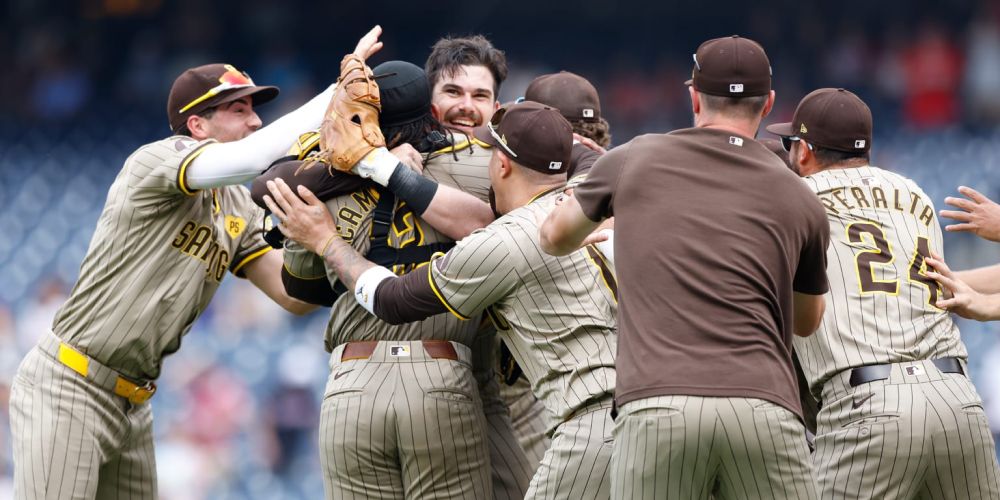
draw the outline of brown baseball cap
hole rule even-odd
[[[702,93],[717,96],[736,97],[746,97],[766,95],[770,92],[772,76],[769,60],[762,46],[753,40],[734,35],[729,37],[712,39],[701,44],[694,55],[694,66],[692,72],[692,79],[684,82]]]
[[[586,79],[571,72],[561,71],[558,73],[542,75],[532,81],[525,92],[524,100],[542,103],[557,108],[563,116],[569,120],[579,120],[589,122],[599,122],[601,113],[599,97],[596,88]]]
[[[173,83],[168,99],[167,110],[170,127],[173,132],[178,132],[185,124],[188,117],[210,108],[248,96],[252,97],[253,105],[260,105],[273,99],[279,94],[279,88],[272,86],[256,86],[247,74],[228,64],[217,63],[191,68],[183,72]]]
[[[560,174],[565,172],[569,166],[573,140],[571,124],[554,108],[532,101],[524,101],[499,109],[488,124],[475,129],[474,134],[476,138],[501,150],[517,163],[531,169],[548,174]]]
[[[798,105],[793,115],[792,122],[773,124],[766,127],[767,131],[782,137],[796,137],[816,146],[846,152],[865,152],[870,151],[873,126],[872,114],[868,106],[855,94],[842,88],[822,88],[814,91],[804,97]]]

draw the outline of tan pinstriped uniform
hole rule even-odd
[[[12,391],[11,410],[15,452],[16,497],[21,498],[156,498],[156,481],[152,442],[152,416],[148,404],[134,405],[94,383],[103,365],[138,381],[158,378],[163,357],[177,350],[184,335],[211,300],[226,272],[238,273],[249,262],[271,249],[262,239],[263,212],[252,203],[248,191],[240,186],[191,193],[184,184],[184,168],[208,143],[177,136],[142,146],[129,158],[109,190],[105,206],[81,268],[80,277],[67,302],[57,312],[52,329],[21,363]],[[75,371],[57,360],[60,340],[91,358],[86,369],[77,364]]]
[[[993,442],[979,395],[966,375],[943,373],[929,360],[948,357],[967,358],[967,351],[949,314],[932,305],[940,292],[937,284],[923,276],[923,257],[932,252],[943,255],[941,229],[930,198],[912,181],[874,166],[825,170],[804,179],[819,196],[828,214],[832,236],[828,254],[829,291],[822,327],[811,337],[795,339],[795,348],[814,395],[821,400],[814,460],[823,498],[1000,498],[1000,477]],[[857,366],[894,363],[889,379],[850,387],[850,370]]]
[[[616,348],[614,280],[599,253],[590,248],[559,258],[546,255],[538,245],[538,224],[553,207],[557,193],[548,193],[462,240],[454,249],[431,263],[431,286],[456,317],[473,318],[485,309],[498,326],[499,332],[531,383],[536,395],[552,415],[552,440],[525,498],[547,498],[588,499],[609,497],[608,466],[610,460],[612,423],[609,414],[615,383],[614,353]]]
[[[514,437],[493,376],[492,331],[480,336],[480,322],[465,322],[448,315],[438,315],[419,322],[393,326],[366,312],[350,293],[343,294],[333,304],[325,340],[327,348],[333,352],[321,419],[320,444],[327,498],[405,497],[410,498],[522,498],[530,477],[530,465]],[[487,170],[489,151],[465,146],[436,156],[425,166],[425,174],[441,183],[485,196],[489,185]],[[371,214],[381,194],[373,187],[325,201],[343,236],[363,255],[370,248]],[[397,200],[388,246],[395,248],[452,241],[415,216],[403,202]],[[285,252],[285,267],[291,274],[306,279],[328,279],[336,285],[337,276],[327,272],[321,259],[290,241]],[[455,361],[425,358],[419,340],[453,340],[462,359]],[[340,361],[344,343],[373,340],[381,341],[371,359]],[[391,356],[385,351],[388,346],[407,346],[413,355],[404,357]],[[396,274],[413,271],[413,266],[396,266]],[[393,434],[384,430],[394,426]]]

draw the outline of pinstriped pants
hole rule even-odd
[[[961,374],[941,373],[933,363],[927,360],[892,365],[889,379],[849,387],[850,369],[838,374],[823,386],[823,406],[819,413],[814,459],[822,499],[1000,499],[1000,474],[993,440],[980,398],[970,380]]]
[[[616,500],[637,499],[812,499],[818,498],[802,423],[792,412],[771,402],[752,398],[676,396],[659,396],[632,401],[622,406],[616,422],[611,477],[611,498]]]
[[[49,500],[111,498],[150,500],[157,498],[156,476],[152,426],[152,412],[149,403],[133,406],[124,399],[94,384],[35,347],[29,352],[19,367],[11,392],[11,426],[14,456],[15,498]]]
[[[608,475],[612,449],[612,434],[613,422],[610,416],[611,399],[604,403],[598,403],[556,427],[553,433],[550,444],[529,487],[525,500],[546,499],[579,500],[606,500],[610,497]]]
[[[322,405],[319,444],[326,496],[331,499],[404,498],[492,499],[493,495],[483,410],[470,362],[471,354],[466,346],[454,344],[460,360],[431,359],[419,342],[381,341],[369,359],[340,361],[344,345],[338,346],[331,355],[331,371]],[[407,356],[394,356],[389,346],[407,346]]]

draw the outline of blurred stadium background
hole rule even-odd
[[[261,110],[265,123],[307,99],[337,77],[339,59],[372,24],[383,25],[385,49],[372,60],[404,59],[422,65],[433,42],[443,34],[485,33],[508,55],[511,74],[500,95],[503,100],[516,98],[536,75],[563,69],[583,74],[596,84],[617,145],[638,134],[688,126],[691,117],[684,81],[690,73],[692,51],[706,38],[738,33],[761,41],[771,56],[779,105],[769,121],[787,120],[800,97],[818,86],[842,86],[857,92],[870,104],[876,117],[875,163],[914,178],[939,205],[963,183],[1000,198],[1000,4],[994,0],[801,2],[789,0],[758,2],[656,2],[629,4],[591,0],[540,2],[307,2],[160,0],[8,0],[0,10],[0,232],[0,372],[0,500],[12,496],[8,408],[9,385],[21,357],[45,330],[75,279],[110,184],[129,152],[168,133],[164,102],[173,78],[186,67],[223,60],[249,72],[258,83],[281,86],[281,98]],[[322,339],[326,310],[298,319],[283,313],[247,284],[230,277],[177,354],[167,359],[159,393],[153,400],[161,497],[168,499],[233,498],[316,498],[322,495],[316,446],[319,397],[327,374]],[[1000,347],[997,324],[960,323],[976,381],[996,430],[1000,430]],[[947,258],[955,269],[1000,262],[1000,247],[966,235],[946,235]]]

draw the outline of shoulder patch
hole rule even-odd
[[[242,217],[230,215],[225,215],[225,228],[230,237],[234,239],[238,237],[243,231],[246,225],[246,221]]]

